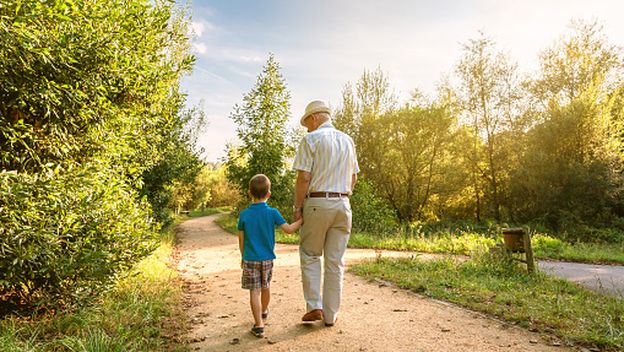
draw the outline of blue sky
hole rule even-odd
[[[452,74],[454,66],[461,57],[461,44],[477,36],[480,29],[494,39],[499,47],[518,63],[521,72],[532,72],[537,66],[539,52],[569,32],[570,19],[598,20],[604,27],[604,31],[613,44],[624,45],[624,2],[600,0],[524,0],[520,1],[486,0],[438,0],[434,1],[398,0],[379,1],[365,0],[318,1],[284,0],[196,0],[190,4],[194,31],[193,51],[197,58],[194,72],[183,79],[182,88],[188,95],[188,105],[201,105],[209,121],[209,126],[198,142],[206,149],[204,156],[207,161],[216,161],[223,156],[227,141],[236,143],[235,125],[228,117],[232,109],[253,86],[269,53],[275,54],[291,94],[291,126],[297,126],[298,118],[310,100],[323,99],[335,107],[339,104],[344,83],[357,81],[364,69],[374,70],[378,65],[387,73],[398,96],[404,101],[415,88],[431,95],[443,74]]]

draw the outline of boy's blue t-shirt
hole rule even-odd
[[[238,231],[244,231],[244,239],[243,260],[250,261],[272,260],[276,258],[274,251],[275,243],[275,227],[287,223],[277,209],[269,207],[266,201],[252,204],[241,212],[238,221]]]

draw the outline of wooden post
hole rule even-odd
[[[535,272],[535,266],[532,248],[531,241],[531,237],[530,232],[528,228],[526,228],[525,227],[523,236],[524,240],[525,255],[526,257],[527,270],[530,274]]]

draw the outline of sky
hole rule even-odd
[[[432,96],[443,75],[453,75],[454,68],[462,55],[462,44],[477,37],[481,31],[494,40],[498,48],[518,64],[521,72],[529,73],[537,70],[539,53],[570,32],[571,19],[596,20],[603,26],[604,33],[614,45],[624,45],[624,1],[590,0],[518,0],[514,1],[492,0],[388,0],[384,1],[364,0],[194,0],[190,5],[192,20],[192,51],[197,59],[193,72],[182,80],[182,89],[187,95],[187,106],[199,106],[206,114],[208,125],[198,142],[205,150],[203,156],[206,161],[219,161],[225,154],[226,143],[237,143],[236,126],[229,117],[234,107],[253,87],[270,53],[274,54],[291,95],[291,115],[289,124],[295,127],[308,102],[322,99],[335,108],[340,105],[343,87],[348,82],[355,83],[365,70],[375,70],[378,66],[389,77],[391,85],[401,102],[406,102],[414,88]]]

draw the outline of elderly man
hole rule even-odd
[[[325,326],[333,326],[336,320],[341,300],[344,270],[344,255],[351,230],[352,216],[349,198],[355,185],[359,169],[353,140],[346,134],[335,129],[331,122],[330,109],[321,101],[312,101],[306,108],[300,122],[309,132],[302,140],[297,152],[293,168],[298,171],[295,192],[294,215],[296,220],[303,216],[304,223],[301,229],[300,256],[303,288],[307,311],[302,320],[308,322],[324,319]],[[324,256],[324,276],[323,291],[321,296],[321,256]]]

